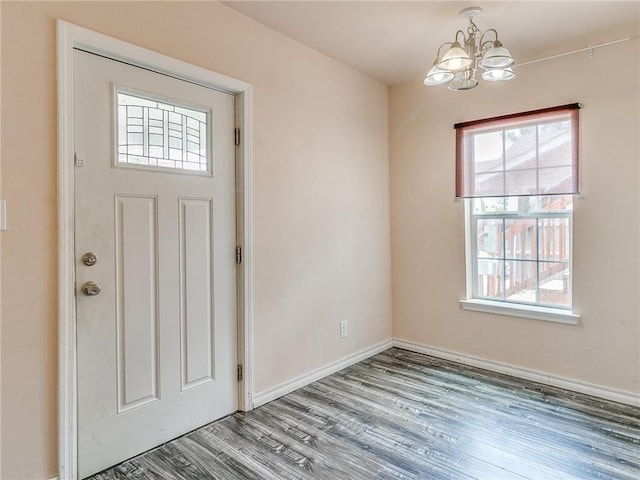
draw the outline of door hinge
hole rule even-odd
[[[235,252],[235,260],[236,264],[241,264],[242,262],[242,248],[241,246],[237,246]]]
[[[235,128],[234,133],[234,142],[236,146],[240,145],[240,130],[239,128]]]
[[[242,381],[243,379],[243,366],[240,364],[238,364],[237,367],[237,379],[238,381]]]

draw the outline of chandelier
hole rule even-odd
[[[469,90],[479,85],[476,77],[479,67],[483,70],[481,74],[484,81],[504,81],[516,78],[512,68],[515,64],[515,60],[499,40],[497,31],[493,28],[482,32],[472,20],[483,11],[480,7],[470,7],[462,10],[460,14],[469,20],[469,26],[466,33],[461,30],[456,31],[454,42],[445,42],[439,47],[436,58],[423,83],[428,86],[446,85],[451,90]],[[445,53],[441,57],[441,49],[448,47]],[[485,39],[486,35],[495,39]]]

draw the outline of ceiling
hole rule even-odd
[[[474,20],[481,30],[496,28],[501,40],[519,62],[538,59],[541,52],[556,53],[621,38],[611,34],[614,30],[630,35],[637,35],[640,28],[640,1],[453,1],[253,1],[235,0],[222,3],[287,36],[311,47],[389,85],[411,81],[423,75],[433,62],[439,44],[452,40],[457,29],[467,30],[468,21],[459,15],[461,9],[471,6],[480,6],[484,12]]]

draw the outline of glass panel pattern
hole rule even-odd
[[[160,102],[156,100],[118,91],[117,96],[117,141],[118,145],[117,162],[133,166],[156,167],[183,170],[194,172],[210,172],[209,151],[209,112],[194,109],[179,105]]]

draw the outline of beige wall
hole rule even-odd
[[[2,195],[9,202],[9,231],[2,233],[2,472],[1,479],[48,478],[56,473],[57,305],[56,260],[56,121],[55,20],[60,18],[132,43],[253,83],[254,292],[255,392],[260,391],[391,337],[391,315],[387,87],[317,52],[293,42],[217,3],[147,2],[2,3]],[[340,341],[338,321],[349,319],[350,336]]]
[[[63,19],[254,84],[254,284],[255,392],[260,391],[391,337],[391,291],[393,291],[393,335],[413,341],[633,392],[640,392],[639,221],[639,53],[637,40],[581,56],[574,56],[519,69],[519,79],[506,85],[483,85],[466,94],[422,87],[419,81],[392,88],[387,111],[387,87],[215,3],[154,2],[2,3],[2,68],[1,197],[8,199],[9,231],[1,233],[1,383],[2,458],[1,479],[43,479],[55,474],[57,460],[56,137],[55,19]],[[577,101],[582,102],[582,195],[575,208],[574,302],[583,317],[578,327],[464,311],[457,304],[465,294],[463,206],[453,201],[454,122]],[[338,320],[350,321],[349,338],[338,339]],[[388,150],[391,158],[392,247],[390,237]],[[611,76],[611,64],[624,70]],[[551,81],[550,72],[562,80]]]
[[[518,79],[504,84],[483,83],[472,92],[452,92],[443,87],[428,89],[415,82],[390,89],[390,147],[392,207],[393,336],[427,345],[640,394],[639,224],[640,86],[639,44],[637,40],[594,51],[592,59],[587,53],[517,68]],[[574,218],[574,307],[582,316],[579,325],[575,326],[461,310],[459,300],[465,297],[464,203],[454,201],[455,143],[453,123],[581,101],[581,197],[576,199]],[[608,39],[624,38],[626,32],[619,32]],[[572,46],[560,46],[557,51],[570,50]]]

